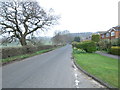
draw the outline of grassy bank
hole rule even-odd
[[[11,58],[2,59],[2,63],[3,65],[11,62],[24,59],[30,57],[41,54],[47,52],[51,51],[52,50],[57,49],[55,48],[50,48],[52,49],[41,50],[31,54],[24,54],[24,55],[9,57]]]
[[[105,82],[114,87],[118,87],[118,60],[116,59],[111,58],[104,56],[102,56],[98,54],[92,53],[88,53],[82,52],[76,49],[73,49],[73,55],[77,64],[86,71],[92,75],[100,79]]]

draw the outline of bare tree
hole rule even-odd
[[[62,43],[61,36],[61,32],[59,31],[55,31],[54,34],[55,34],[53,38],[52,36],[52,42],[55,44],[61,44]]]
[[[17,38],[18,38],[22,46],[23,46],[27,45],[26,40],[26,36],[29,35],[38,30],[40,30],[44,31],[45,29],[46,28],[52,25],[56,24],[57,20],[59,17],[52,14],[50,9],[49,13],[48,11],[47,13],[42,7],[41,8],[37,2],[31,2],[27,1],[21,2],[11,1],[13,2],[0,2],[0,27],[2,27],[1,30],[2,33],[9,33],[10,35],[10,39]]]
[[[67,30],[63,30],[65,31],[55,31],[55,34],[53,38],[52,37],[52,41],[56,44],[63,44],[70,43],[72,40],[72,38],[69,31]]]
[[[7,46],[7,42],[8,43],[11,41],[6,37],[4,35],[4,37],[0,39],[1,43],[0,44],[3,45]]]

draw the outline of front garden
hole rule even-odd
[[[115,55],[119,55],[120,57],[120,38],[116,39],[112,39],[112,40],[107,39],[101,40],[97,43],[97,48],[99,51],[103,51],[107,53]]]
[[[109,48],[109,52],[113,52],[118,55],[118,48],[119,48],[118,46],[114,46],[106,48],[106,51],[105,49],[103,45],[103,43],[101,47],[98,45],[101,45],[97,42],[93,41],[83,41],[81,42],[74,42],[72,43],[73,51],[73,56],[76,63],[78,65],[87,72],[99,79],[111,86],[114,87],[119,87],[118,82],[118,59],[114,59],[109,57],[100,55],[95,53],[95,51],[100,50],[102,50],[108,52],[107,48],[108,50]],[[100,48],[103,46],[104,49]]]
[[[73,55],[76,62],[80,67],[92,75],[96,77],[104,82],[109,84],[110,86],[114,87],[118,87],[118,60],[116,59],[111,58],[104,56],[98,55],[100,54],[92,53],[86,53],[82,51],[81,50],[76,48],[77,49],[73,49]]]

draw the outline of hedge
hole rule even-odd
[[[115,55],[119,55],[120,57],[120,46],[112,46],[110,50],[110,53]]]
[[[96,45],[94,41],[85,41],[78,43],[74,43],[72,44],[74,48],[75,46],[76,48],[85,50],[87,52],[91,53],[96,51]]]
[[[25,54],[34,53],[34,52],[46,49],[51,49],[49,48],[58,47],[56,46],[50,45],[47,45],[43,46],[31,46],[17,47],[12,47],[2,48],[2,59],[8,58],[9,57],[21,55]]]

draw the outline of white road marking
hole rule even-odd
[[[76,86],[78,86],[78,85],[80,81],[76,80],[75,81]]]
[[[76,72],[75,75],[76,79],[78,76],[78,74]]]
[[[75,71],[78,69],[74,68]]]
[[[79,85],[79,84],[81,80],[79,81],[80,76],[83,76],[81,77],[88,81],[93,83],[90,83],[92,86],[93,87],[105,88],[105,87],[90,77],[89,77],[85,74],[84,73],[79,71],[79,70],[74,64],[73,62],[72,65],[74,69],[73,68],[74,72],[74,75],[75,79],[74,80],[75,84],[75,88],[80,88]],[[89,83],[88,84],[89,86]]]

